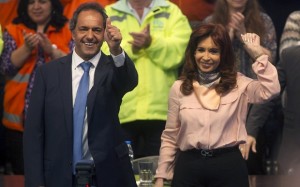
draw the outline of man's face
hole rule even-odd
[[[105,30],[103,25],[104,21],[102,15],[94,10],[87,10],[79,13],[77,23],[72,33],[72,37],[75,43],[75,50],[78,55],[83,59],[85,60],[89,60],[95,56],[99,51],[103,43]]]

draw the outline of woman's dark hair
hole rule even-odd
[[[93,10],[101,14],[103,18],[103,27],[105,30],[106,24],[106,20],[108,16],[107,15],[104,9],[99,3],[94,2],[90,2],[88,3],[84,3],[79,6],[74,13],[73,16],[70,21],[69,26],[71,31],[73,32],[76,26],[78,19],[79,14],[83,11]]]
[[[235,65],[235,61],[234,54],[231,41],[227,31],[221,24],[205,24],[200,26],[192,32],[188,45],[185,52],[185,64],[184,62],[182,73],[179,79],[183,81],[181,87],[181,91],[184,95],[188,95],[192,93],[193,89],[193,81],[198,80],[199,75],[198,71],[198,67],[196,63],[195,57],[195,53],[197,49],[198,44],[206,38],[211,37],[213,41],[220,49],[220,63],[218,68],[221,78],[219,84],[217,84],[215,88],[218,94],[225,94],[236,86],[236,79],[237,71]]]
[[[249,32],[258,34],[262,39],[266,34],[265,26],[262,19],[261,14],[262,9],[261,8],[257,0],[248,0],[245,6],[245,10],[244,10],[243,14],[245,18],[245,23],[246,31]],[[225,26],[228,25],[228,24],[230,20],[230,16],[228,4],[226,0],[220,0],[216,1],[215,7],[212,19],[213,23],[216,23],[221,24]]]
[[[52,6],[51,17],[50,21],[46,27],[45,26],[45,30],[47,30],[47,27],[50,25],[54,27],[58,30],[59,30],[65,25],[68,20],[64,15],[63,17],[63,8],[60,2],[60,0],[50,0]],[[18,6],[17,12],[17,16],[13,21],[13,23],[17,24],[21,23],[30,28],[34,30],[38,29],[37,28],[37,24],[31,20],[29,16],[27,11],[29,3],[30,0],[20,0]]]

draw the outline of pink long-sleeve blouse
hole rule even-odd
[[[158,165],[155,178],[160,178],[171,179],[173,174],[173,168],[176,152],[179,150],[183,151],[195,148],[198,149],[212,149],[237,145],[245,142],[247,137],[245,125],[248,103],[263,103],[280,93],[280,87],[276,68],[268,61],[268,55],[263,55],[256,60],[252,67],[257,76],[257,80],[251,79],[238,72],[237,79],[237,86],[227,94],[221,96],[219,107],[215,110],[211,110],[204,107],[200,103],[195,92],[187,96],[183,95],[180,91],[181,81],[179,80],[174,83],[170,91],[168,109],[168,115],[165,129],[162,134],[161,140],[162,140]]]

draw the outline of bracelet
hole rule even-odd
[[[57,45],[53,44],[50,46],[54,49],[57,49]]]
[[[52,49],[50,56],[51,59],[54,59],[55,57],[55,50],[57,50],[57,45],[53,44],[51,45]]]

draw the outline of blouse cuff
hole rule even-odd
[[[257,74],[262,71],[263,71],[267,68],[268,64],[268,55],[262,55],[258,57],[252,65],[253,71]]]

